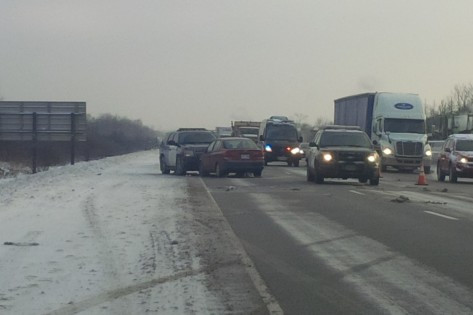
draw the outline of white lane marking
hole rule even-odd
[[[428,211],[424,211],[425,213],[437,216],[451,220],[460,220],[457,218],[441,214],[434,212]]]
[[[382,243],[362,235],[350,229],[315,212],[289,211],[282,201],[269,194],[253,193],[249,194],[263,212],[300,244],[312,244],[307,249],[311,254],[331,269],[344,276],[340,280],[352,287],[373,305],[377,305],[380,309],[379,313],[398,314],[423,313],[441,314],[446,313],[470,314],[473,303],[473,293],[467,288],[448,277],[397,252]],[[276,258],[272,261],[277,265],[280,259]],[[356,235],[348,238],[342,236],[352,235]],[[392,303],[395,298],[397,303]]]
[[[351,192],[355,194],[364,195],[366,194],[359,192],[355,190],[349,190],[349,192]]]

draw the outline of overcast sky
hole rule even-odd
[[[110,113],[142,120],[145,124],[161,130],[190,126],[211,128],[230,125],[231,120],[260,120],[271,115],[307,115],[307,122],[312,123],[319,117],[333,120],[333,99],[349,95],[372,91],[408,92],[417,93],[427,102],[439,101],[449,95],[454,85],[473,82],[473,1],[469,0],[346,0],[268,1],[248,0],[183,1],[173,0],[84,0],[76,1],[56,0],[0,0],[0,95],[6,100],[49,100],[86,101],[89,114]]]

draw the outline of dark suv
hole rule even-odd
[[[205,152],[209,144],[216,139],[215,134],[211,131],[201,128],[181,128],[176,131],[168,133],[160,145],[159,152],[160,169],[163,174],[169,174],[172,169],[176,175],[185,175],[187,171],[199,171],[200,155]]]
[[[370,185],[378,185],[380,176],[380,158],[369,138],[359,127],[339,126],[327,126],[320,129],[316,134],[313,141],[309,143],[309,149],[306,153],[307,165],[307,180],[319,183],[323,183],[325,178],[357,178],[361,183],[365,183],[369,180]]]
[[[469,134],[454,134],[447,138],[439,154],[437,165],[437,177],[439,181],[444,181],[446,176],[449,176],[449,182],[455,183],[459,177],[469,178],[473,178],[473,135]]]

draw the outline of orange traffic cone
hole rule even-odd
[[[424,169],[423,163],[421,163],[420,170],[417,183],[415,184],[418,185],[428,185],[427,183],[425,174]]]

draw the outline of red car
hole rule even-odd
[[[264,155],[262,150],[251,140],[247,138],[235,137],[217,139],[210,144],[205,153],[201,154],[199,172],[201,176],[206,176],[213,172],[219,177],[223,177],[231,173],[235,173],[240,176],[247,172],[253,173],[255,177],[260,177],[264,167]]]

